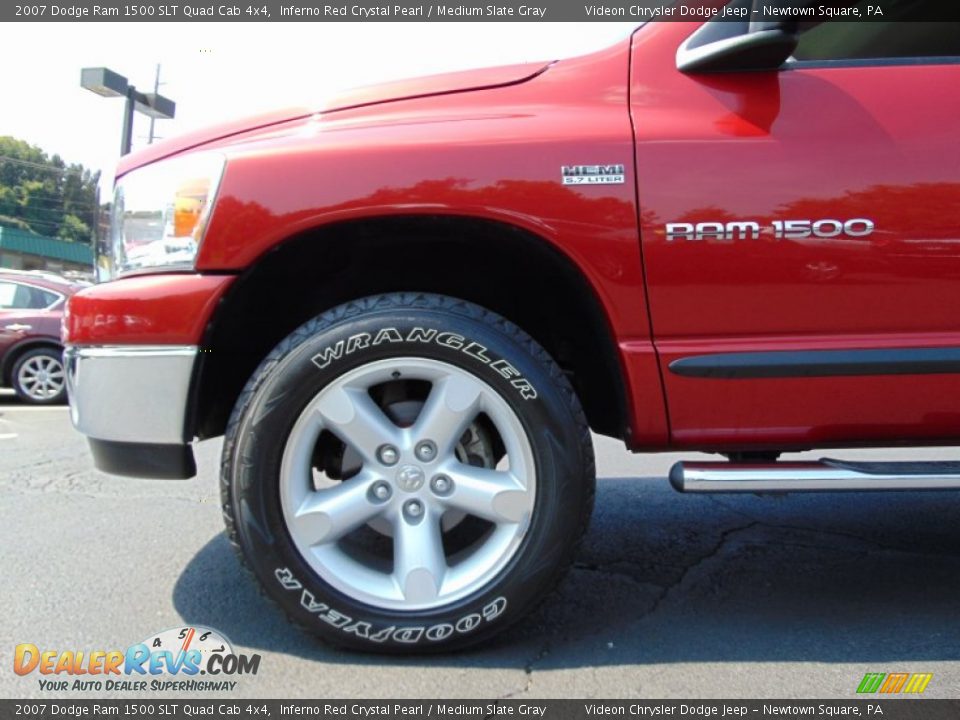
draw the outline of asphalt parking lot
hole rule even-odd
[[[27,409],[8,394],[0,395],[0,545],[3,555],[3,581],[0,585],[0,697],[58,697],[38,689],[37,676],[19,677],[12,672],[13,645],[24,642],[59,650],[123,648],[163,629],[197,623],[220,629],[239,651],[263,655],[259,675],[239,680],[237,697],[306,698],[456,697],[737,698],[851,697],[865,672],[933,672],[926,696],[960,698],[960,495],[942,493],[692,497],[675,494],[664,477],[678,455],[632,456],[611,440],[596,439],[600,479],[594,523],[572,574],[536,615],[493,645],[465,654],[419,658],[384,658],[333,651],[289,625],[242,572],[222,532],[216,481],[219,441],[199,447],[200,478],[183,482],[125,480],[93,471],[84,440],[72,431],[66,408]],[[917,451],[842,452],[843,457],[916,458]],[[950,451],[932,450],[923,457],[948,459]]]

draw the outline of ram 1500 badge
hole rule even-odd
[[[873,221],[861,218],[844,221],[828,219],[815,221],[805,220],[776,220],[766,224],[755,221],[706,222],[688,223],[668,223],[665,227],[667,240],[700,240],[715,239],[719,240],[758,239],[765,235],[778,239],[803,239],[811,237],[826,239],[842,236],[853,238],[867,237],[875,231],[875,225]]]

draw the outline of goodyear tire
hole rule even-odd
[[[392,293],[344,304],[305,324],[282,342],[262,363],[239,398],[228,426],[222,465],[223,509],[229,537],[264,589],[295,622],[336,645],[381,653],[460,649],[492,637],[528,614],[554,587],[571,564],[592,510],[595,476],[592,446],[585,418],[573,390],[549,355],[522,330],[490,311],[446,296]]]

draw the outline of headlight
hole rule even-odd
[[[104,281],[132,273],[147,271],[189,270],[193,268],[197,253],[225,166],[225,157],[214,154],[195,154],[163,161],[132,171],[118,180],[115,187],[109,234],[98,244],[97,279]]]

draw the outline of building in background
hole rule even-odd
[[[39,235],[15,228],[0,226],[0,268],[23,270],[41,270],[79,279],[93,279],[93,259],[91,246],[85,243],[68,241]]]

